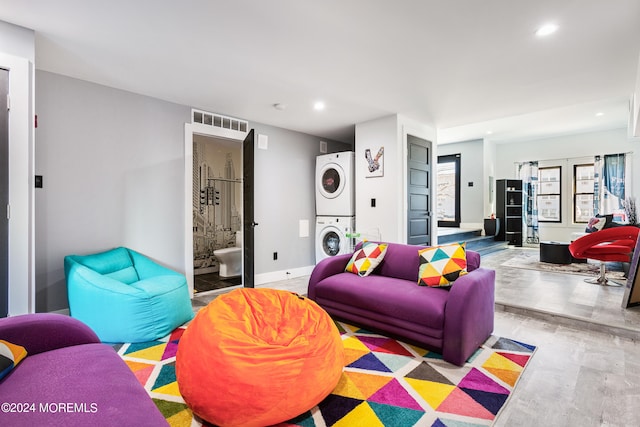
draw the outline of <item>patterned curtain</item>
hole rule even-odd
[[[538,217],[537,204],[536,200],[538,185],[538,161],[531,162],[516,163],[517,172],[517,177],[523,181],[523,190],[524,194],[523,201],[523,224],[526,231],[526,238],[525,242],[528,244],[539,244]]]
[[[601,196],[600,198],[601,190],[601,177],[603,165],[602,157],[598,155],[594,159],[594,184],[593,207],[593,215],[595,216],[600,213],[600,206]]]
[[[602,170],[602,182],[600,211],[604,214],[613,214],[616,221],[622,222],[626,222],[626,217],[624,207],[626,188],[626,166],[626,154],[621,154],[605,155]]]

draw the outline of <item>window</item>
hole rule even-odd
[[[537,196],[538,218],[538,222],[561,222],[561,166],[551,167],[539,168],[538,173],[538,191]]]
[[[438,177],[437,208],[438,227],[459,227],[461,219],[460,216],[460,154],[452,155],[439,156],[437,169]]]
[[[594,216],[594,190],[595,170],[593,162],[592,164],[583,164],[574,166],[574,188],[573,219],[574,223],[588,223],[590,219]]]

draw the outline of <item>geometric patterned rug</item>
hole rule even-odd
[[[342,376],[336,389],[316,407],[288,422],[279,424],[279,427],[291,426],[312,427],[328,426],[345,427],[362,426],[405,427],[409,426],[462,427],[491,426],[506,403],[537,347],[512,340],[493,336],[461,367],[445,362],[439,354],[341,322],[336,323],[342,335],[346,358]],[[199,426],[203,423],[194,417],[180,396],[175,377],[175,352],[184,328],[180,328],[162,340],[146,343],[117,345],[116,349],[138,378],[172,426]]]

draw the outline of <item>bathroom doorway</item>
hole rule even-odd
[[[202,292],[242,285],[242,214],[243,210],[242,167],[242,145],[239,141],[198,134],[193,134],[193,269],[194,293]]]

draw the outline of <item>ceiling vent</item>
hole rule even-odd
[[[248,131],[248,121],[242,120],[236,118],[225,116],[196,109],[192,109],[192,123],[229,131],[235,131],[240,133],[246,135]]]

